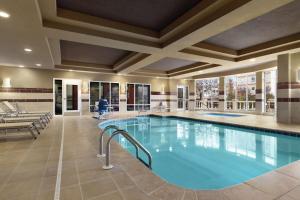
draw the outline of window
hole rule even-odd
[[[275,111],[276,105],[276,100],[275,102],[276,94],[276,87],[277,71],[275,70],[271,70],[273,71],[265,71],[264,74],[264,100],[265,106],[264,108],[265,112],[273,113]]]
[[[106,82],[96,81],[90,81],[90,112],[93,112],[95,107],[96,103],[98,103],[99,99],[106,99],[111,107],[113,107],[114,112],[115,111],[119,111],[119,83]]]
[[[256,75],[254,74],[251,74],[247,75],[231,76],[225,77],[225,109],[230,110],[255,110],[256,88]]]
[[[209,79],[204,79],[196,80],[196,108],[201,109],[216,109],[218,108],[219,96],[219,78],[211,78]]]
[[[230,77],[225,77],[225,109],[230,110],[234,109],[233,108],[234,103],[235,99],[236,89],[236,77],[234,76],[228,76]]]
[[[151,96],[150,85],[148,84],[142,84],[128,83],[127,86],[127,111],[133,111],[146,110],[150,110],[150,94]]]

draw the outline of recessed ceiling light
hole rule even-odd
[[[36,64],[36,66],[40,67],[42,65],[40,64]]]
[[[255,62],[256,60],[257,59],[254,58],[250,59],[250,62]]]
[[[32,49],[28,48],[25,48],[24,51],[27,52],[32,52]]]
[[[0,12],[0,17],[7,18],[11,17],[10,16],[7,12],[1,11]]]
[[[24,68],[24,65],[20,65],[17,67]]]

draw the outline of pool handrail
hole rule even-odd
[[[121,130],[120,129],[118,126],[114,125],[110,125],[106,126],[103,130],[100,131],[99,146],[99,154],[97,154],[97,157],[105,157],[105,154],[103,152],[103,141],[104,133],[111,129],[117,130]]]
[[[142,144],[138,142],[135,138],[128,134],[128,132],[124,130],[115,130],[109,138],[106,145],[106,162],[104,166],[103,165],[103,169],[112,169],[113,167],[114,166],[110,164],[110,143],[114,136],[121,134],[123,136],[135,147],[136,151],[136,155],[137,159],[141,161],[144,164],[150,169],[152,169],[152,157],[150,153]],[[138,152],[139,147],[147,156],[148,158],[148,163],[147,163],[140,158]]]

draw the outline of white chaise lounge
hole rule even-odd
[[[34,124],[35,123],[29,122],[21,122],[19,123],[0,123],[0,130],[2,130],[6,131],[12,129],[19,130],[24,129],[28,130],[30,134],[31,134],[34,139],[36,139],[36,134],[35,136],[34,130],[37,131],[38,134],[40,134],[37,128]]]

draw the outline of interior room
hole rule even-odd
[[[0,195],[0,200],[84,200],[243,200],[300,200],[300,0],[151,0],[109,0],[0,0]]]

